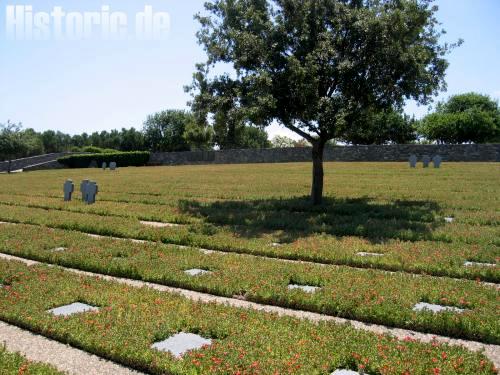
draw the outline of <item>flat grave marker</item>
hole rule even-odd
[[[208,346],[212,344],[212,340],[203,338],[204,337],[194,334],[181,332],[170,337],[163,341],[154,343],[151,347],[152,348],[160,351],[169,352],[174,356],[178,358],[189,351],[203,348],[204,346]]]
[[[56,316],[69,316],[75,314],[87,312],[92,311],[96,311],[100,310],[96,307],[85,304],[83,303],[77,302],[71,304],[52,309],[48,310],[49,313],[51,313]]]
[[[381,257],[385,256],[385,254],[379,253],[362,252],[358,252],[356,255],[363,257]]]
[[[470,261],[466,261],[464,264],[464,266],[469,267],[475,267],[473,266],[482,267],[496,267],[496,264],[494,263],[489,263]]]
[[[317,287],[317,286],[306,285],[290,284],[289,284],[288,287],[289,290],[294,290],[298,289],[303,291],[307,293],[314,293],[321,288]]]
[[[432,304],[423,302],[419,302],[421,303],[418,303],[414,306],[413,311],[418,311],[416,312],[425,311],[430,311],[434,313],[437,313],[445,311],[449,311],[459,313],[466,311],[457,307],[449,306],[445,306],[436,304]]]
[[[213,272],[207,270],[201,269],[188,269],[190,270],[186,270],[183,272],[191,276],[196,276],[210,274]]]
[[[140,224],[156,228],[176,227],[177,227],[181,226],[179,224],[169,223],[158,222],[144,221],[140,221]]]
[[[67,250],[67,248],[63,247],[58,247],[53,249],[52,248],[51,252],[63,252]]]
[[[355,371],[343,369],[338,369],[331,373],[331,375],[361,375],[360,373]]]
[[[452,223],[454,222],[454,218],[452,217],[445,217],[445,222],[448,223]]]

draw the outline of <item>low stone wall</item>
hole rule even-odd
[[[360,162],[399,162],[408,161],[410,155],[415,154],[420,161],[424,155],[432,156],[440,155],[444,161],[457,162],[500,162],[500,144],[483,144],[481,145],[395,145],[379,146],[375,145],[365,146],[348,146],[328,147],[325,151],[325,161]],[[161,153],[153,153],[149,165],[231,164],[262,163],[311,162],[311,148],[282,148],[279,149],[204,151]]]
[[[25,158],[20,159],[12,160],[11,167],[11,171],[23,169],[30,166],[40,165],[41,164],[57,160],[59,158],[73,153],[69,152],[64,152],[62,153],[54,153]],[[8,161],[0,162],[0,171],[4,172],[8,171],[8,167],[9,163]]]

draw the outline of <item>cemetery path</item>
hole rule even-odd
[[[51,365],[60,371],[73,375],[86,375],[90,374],[101,375],[140,375],[141,373],[127,368],[112,362],[108,361],[86,352],[30,332],[0,321],[0,342],[5,344],[7,350],[13,352],[19,352],[31,361],[44,363]]]
[[[483,351],[486,357],[498,368],[500,368],[500,346],[452,338],[403,329],[394,328],[373,324],[369,324],[358,321],[335,317],[321,314],[255,303],[234,298],[221,297],[179,288],[170,287],[152,283],[94,273],[38,262],[22,258],[0,253],[0,258],[15,261],[19,261],[29,266],[43,264],[59,268],[69,272],[84,276],[94,277],[127,285],[138,288],[146,287],[159,291],[179,294],[191,300],[207,303],[216,303],[246,309],[250,309],[277,314],[281,316],[288,316],[302,319],[306,319],[314,322],[325,321],[330,321],[339,324],[350,324],[354,328],[379,334],[385,334],[390,335],[402,340],[407,339],[417,340],[426,343],[433,342],[446,343],[450,345],[461,346],[472,351]]]
[[[182,249],[196,249],[206,254],[217,254],[221,255],[232,254],[236,254],[241,256],[268,259],[273,261],[297,264],[306,264],[318,266],[341,267],[345,267],[362,270],[369,269],[374,269],[389,274],[403,273],[411,275],[415,277],[423,277],[427,276],[437,278],[441,278],[459,281],[470,280],[444,276],[428,275],[410,272],[403,270],[397,271],[391,271],[381,268],[365,267],[365,268],[352,265],[348,265],[329,263],[325,263],[301,260],[288,259],[271,256],[250,254],[245,252],[229,251],[216,250],[201,248],[194,246],[188,246],[171,243],[155,242],[155,241],[131,238],[126,238],[100,235],[77,230],[73,230],[85,234],[94,239],[109,239],[119,241],[129,241],[133,243],[146,243],[157,244],[175,247]],[[500,291],[500,284],[490,282],[478,281],[479,284],[490,287],[496,288]],[[29,224],[13,222],[8,222],[0,221],[0,225],[23,225],[42,226],[37,224]]]

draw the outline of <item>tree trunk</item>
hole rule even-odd
[[[313,177],[312,184],[311,197],[313,205],[318,205],[322,204],[323,196],[324,171],[323,168],[323,157],[324,153],[325,141],[319,140],[313,143],[312,155],[313,161]]]

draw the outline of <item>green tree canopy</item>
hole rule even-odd
[[[194,121],[193,115],[188,112],[180,110],[167,110],[150,115],[145,122],[143,130],[146,144],[151,151],[158,152],[163,152],[186,151],[191,150],[184,136],[186,126]]]
[[[444,85],[444,74],[448,64],[443,57],[451,46],[439,44],[440,31],[435,16],[437,9],[430,0],[214,0],[206,3],[207,14],[196,16],[202,25],[197,37],[208,55],[206,63],[197,66],[191,90],[194,96],[192,110],[215,116],[227,116],[231,120],[267,125],[274,121],[295,132],[312,144],[313,168],[312,200],[316,204],[321,203],[323,191],[323,160],[324,146],[330,139],[343,137],[342,132],[352,126],[367,109],[382,110],[401,107],[407,98],[426,104]],[[213,71],[218,64],[230,65],[235,74],[216,75]]]
[[[500,142],[500,110],[497,102],[493,100],[488,96],[475,93],[468,93],[450,97],[447,102],[442,102],[438,104],[435,112],[427,116],[420,122],[419,133],[429,140],[441,143],[472,143]]]

